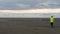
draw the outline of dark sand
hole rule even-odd
[[[55,18],[54,27],[55,28],[50,28],[50,25],[49,18],[0,18],[0,34],[60,34],[60,18]]]

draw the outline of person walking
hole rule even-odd
[[[52,15],[50,18],[50,22],[51,28],[53,28],[54,18]]]

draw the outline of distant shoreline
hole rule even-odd
[[[8,19],[13,18],[13,19],[42,19],[42,18],[17,18],[17,17],[0,17],[0,18],[8,18]],[[44,19],[44,18],[43,19]]]

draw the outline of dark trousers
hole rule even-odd
[[[53,23],[51,23],[51,28],[53,28]]]

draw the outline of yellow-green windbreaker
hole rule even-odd
[[[53,23],[54,22],[54,18],[50,18],[50,23]]]

